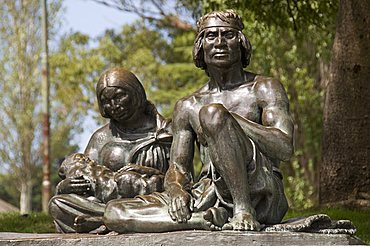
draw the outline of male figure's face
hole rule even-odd
[[[205,63],[209,66],[222,67],[226,68],[231,66],[241,61],[240,38],[237,30],[233,28],[227,27],[210,27],[205,30],[203,42],[204,58]]]
[[[130,119],[135,113],[136,109],[133,105],[133,99],[129,91],[123,88],[117,87],[106,87],[103,91],[100,99],[104,110],[110,117],[118,121],[124,121]]]

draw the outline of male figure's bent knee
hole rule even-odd
[[[203,106],[199,112],[199,116],[200,124],[202,128],[204,133],[208,136],[212,136],[216,134],[216,136],[219,132],[225,125],[227,118],[232,117],[228,110],[221,104],[208,104],[210,105]]]

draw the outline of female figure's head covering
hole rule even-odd
[[[106,70],[101,76],[97,84],[96,89],[96,93],[100,112],[102,116],[106,118],[110,118],[108,113],[104,111],[104,108],[101,100],[101,96],[105,88],[110,87],[116,87],[124,89],[129,93],[132,98],[133,102],[133,106],[138,110],[143,107],[147,104],[147,100],[145,91],[141,83],[135,75],[129,71],[125,69],[121,68],[111,68],[113,69]]]

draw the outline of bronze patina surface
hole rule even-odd
[[[50,201],[50,210],[59,232],[88,232],[103,233],[114,231],[119,233],[166,232],[182,230],[214,230],[263,231],[259,240],[267,239],[276,232],[293,233],[299,241],[304,235],[299,236],[296,232],[335,234],[354,234],[356,230],[352,223],[346,220],[334,221],[322,214],[281,222],[288,208],[279,167],[281,161],[287,160],[293,155],[293,123],[290,116],[288,98],[282,84],[276,79],[246,71],[251,55],[252,48],[248,39],[243,33],[243,21],[233,10],[211,12],[198,20],[198,32],[193,49],[193,57],[196,67],[204,69],[210,80],[195,92],[179,100],[175,106],[172,125],[157,113],[154,106],[147,101],[143,87],[134,75],[126,70],[118,69],[109,70],[103,74],[97,85],[97,96],[101,115],[111,121],[94,133],[84,154],[75,154],[67,158],[60,168],[60,175],[63,179],[57,187],[57,195]],[[193,162],[195,146],[199,147],[203,167],[199,179],[195,180]],[[210,237],[199,241],[197,237],[197,242],[209,242]],[[193,232],[199,236],[205,233]],[[168,156],[172,139],[171,152]]]
[[[205,71],[209,77],[209,82],[192,94],[178,101],[174,110],[172,130],[173,134],[173,142],[171,150],[170,165],[165,177],[165,192],[129,199],[115,199],[107,204],[104,215],[104,222],[109,229],[122,233],[129,232],[159,232],[190,229],[223,230],[227,229],[260,231],[261,224],[275,224],[280,222],[288,208],[283,189],[282,178],[279,168],[280,161],[289,159],[293,152],[293,125],[289,112],[289,102],[284,88],[278,80],[243,70],[249,64],[251,53],[251,46],[246,36],[242,33],[243,25],[241,18],[233,11],[219,11],[205,15],[198,21],[198,34],[194,44],[193,55],[195,65]],[[193,175],[194,143],[199,145],[203,167],[200,179],[195,181]]]
[[[102,74],[96,88],[97,98],[101,115],[111,121],[100,128],[92,135],[84,154],[74,154],[66,158],[60,167],[59,174],[63,180],[57,185],[57,194],[51,199],[49,207],[50,213],[53,217],[58,232],[90,232],[96,230],[96,232],[106,232],[102,219],[106,202],[113,199],[134,197],[138,195],[149,194],[156,191],[163,191],[163,185],[164,173],[168,170],[169,152],[172,139],[169,121],[163,118],[157,111],[154,105],[148,101],[143,86],[133,73],[121,68],[112,68]]]

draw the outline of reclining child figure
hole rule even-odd
[[[165,176],[165,191],[124,199],[115,199],[108,202],[104,214],[104,223],[109,229],[120,233],[133,232],[160,232],[191,229],[220,230],[260,230],[262,223],[266,225],[280,223],[288,207],[282,184],[282,176],[279,170],[279,162],[290,158],[293,152],[293,125],[289,112],[289,102],[285,91],[281,83],[274,79],[242,70],[249,64],[251,53],[251,44],[242,32],[243,26],[241,18],[233,11],[207,13],[198,22],[198,31],[193,50],[193,58],[196,66],[205,70],[209,78],[208,83],[192,94],[178,101],[175,107],[172,126],[173,137],[169,168]],[[203,167],[199,181],[193,181],[193,160],[195,143],[199,146]]]

